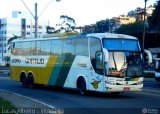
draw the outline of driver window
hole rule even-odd
[[[98,65],[96,64],[100,65],[102,64],[98,64],[100,62],[97,62],[101,59],[100,58],[102,59],[103,58],[98,55],[101,54],[96,52],[100,52],[102,50],[101,45],[101,43],[99,39],[97,38],[90,38],[90,56],[92,65],[96,73],[97,72],[99,74],[103,74],[103,70],[102,69],[98,69],[97,67],[101,68],[100,67],[100,66],[96,66]],[[101,66],[102,67],[104,66]]]

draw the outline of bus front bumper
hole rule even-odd
[[[144,84],[139,84],[141,85],[106,85],[105,89],[107,93],[108,92],[138,92],[142,91],[143,85]]]

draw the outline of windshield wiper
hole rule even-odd
[[[117,67],[114,55],[114,52],[112,52],[113,59],[115,67],[115,68],[117,71]]]

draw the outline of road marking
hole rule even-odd
[[[10,77],[2,76],[4,77],[0,76],[0,79],[5,80],[10,80]]]
[[[12,92],[6,90],[0,89],[0,91],[9,93],[10,94],[16,95],[30,100],[37,102],[49,107],[50,108],[56,108],[53,106],[40,101],[26,96]]]
[[[160,95],[159,90],[153,90],[147,89],[143,89],[143,91],[138,93],[139,94],[150,96],[158,97],[159,99],[159,93]]]
[[[151,93],[160,94],[159,88],[155,89],[156,88],[146,88],[142,90],[145,92]]]

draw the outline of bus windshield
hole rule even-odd
[[[138,77],[142,76],[142,59],[139,47],[138,46],[138,41],[136,40],[117,40],[118,39],[114,40],[110,40],[107,39],[105,40],[103,40],[103,44],[104,48],[106,48],[109,52],[109,59],[108,64],[106,70],[107,71],[106,74],[108,76],[125,77]],[[109,41],[105,41],[107,40],[108,40]]]

